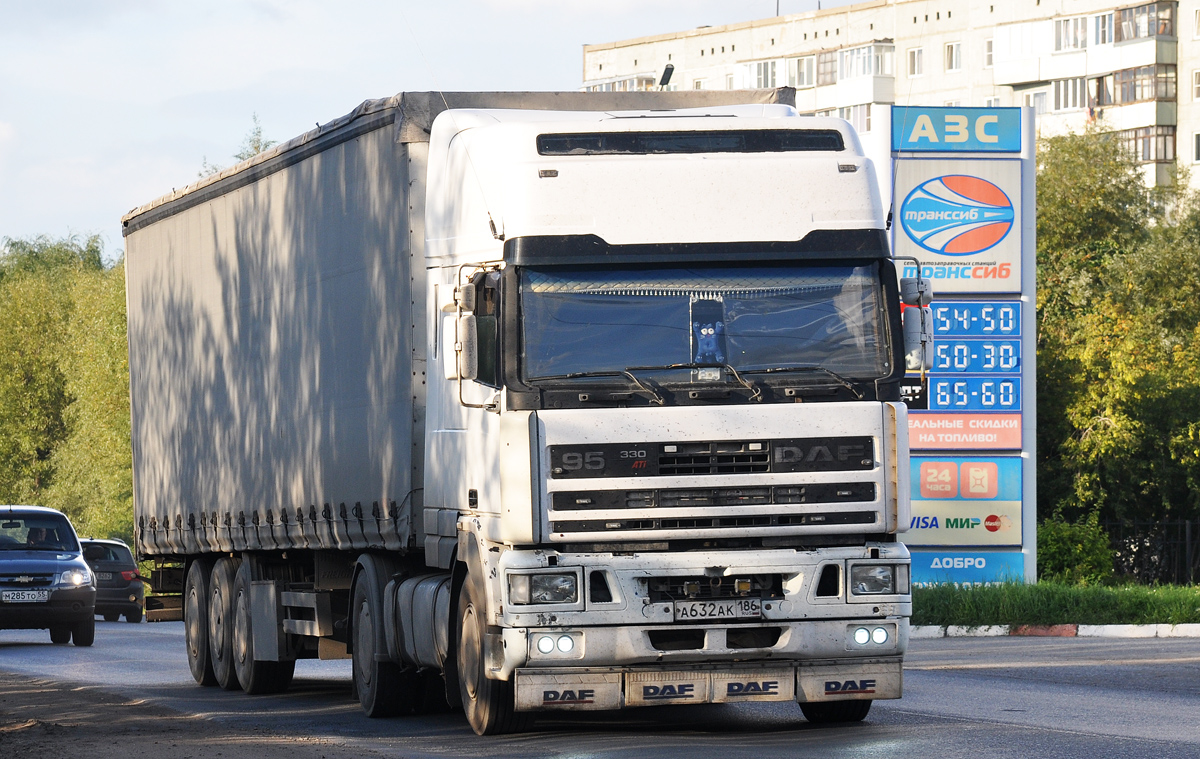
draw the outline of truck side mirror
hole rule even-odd
[[[925,307],[930,305],[932,298],[932,280],[921,278],[900,278],[900,298],[904,305]]]
[[[922,371],[932,369],[934,356],[934,342],[932,311],[929,307],[908,307],[903,311],[903,329],[906,369],[910,371]]]
[[[479,344],[476,317],[472,314],[464,314],[458,318],[457,331],[457,374],[462,379],[473,380],[477,378],[478,374],[479,355],[478,350]]]

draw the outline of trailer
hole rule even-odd
[[[687,703],[795,701],[813,722],[861,720],[875,699],[899,698],[911,607],[909,553],[898,536],[909,524],[907,421],[899,387],[907,364],[926,355],[920,319],[901,319],[901,299],[919,316],[929,302],[924,282],[898,281],[871,163],[845,120],[797,117],[786,89],[764,91],[608,93],[405,93],[375,102],[216,175],[133,210],[124,217],[133,441],[135,528],[138,551],[180,582],[188,662],[197,683],[261,694],[287,689],[298,658],[352,658],[355,693],[370,717],[460,707],[480,735],[523,730],[537,712]]]

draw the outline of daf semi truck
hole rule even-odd
[[[840,119],[797,117],[786,89],[742,92],[564,93],[407,93],[379,101],[125,215],[136,544],[181,590],[188,663],[198,683],[259,694],[287,689],[299,658],[352,658],[354,691],[368,716],[459,706],[480,735],[522,730],[538,712],[720,702],[795,701],[812,722],[862,720],[874,699],[899,699],[911,607],[909,554],[899,537],[909,522],[907,421],[899,390],[907,354],[900,304],[927,305],[925,290],[897,279],[873,168],[852,128]]]

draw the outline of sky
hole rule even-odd
[[[777,0],[338,0],[0,0],[0,239],[100,234],[110,262],[123,250],[119,219],[125,212],[196,180],[204,162],[228,167],[257,115],[266,138],[282,142],[352,110],[360,102],[405,91],[446,90],[576,90],[581,86],[583,45],[775,16]],[[814,10],[818,0],[778,0],[781,15]],[[823,8],[848,4],[849,0],[823,0]]]

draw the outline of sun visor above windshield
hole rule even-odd
[[[532,236],[512,238],[504,243],[504,260],[516,265],[588,264],[689,261],[704,262],[734,261],[839,260],[856,260],[886,258],[890,255],[886,234],[883,229],[856,229],[852,230],[814,230],[798,241],[713,243],[680,243],[632,245],[611,245],[596,235]]]

